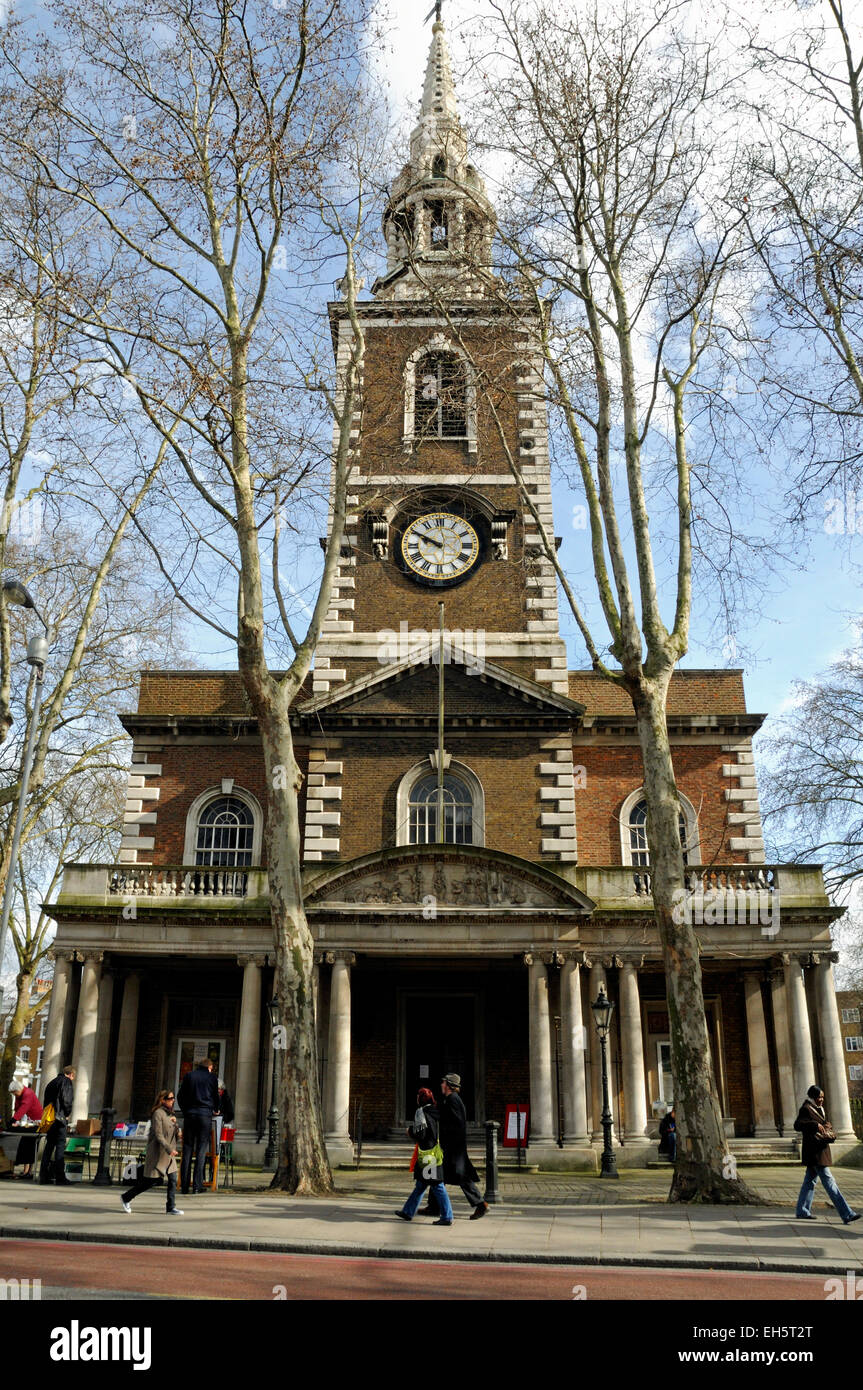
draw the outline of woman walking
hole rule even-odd
[[[432,1091],[422,1087],[417,1094],[417,1109],[413,1123],[407,1130],[408,1135],[416,1141],[417,1147],[414,1170],[415,1185],[403,1208],[395,1214],[406,1222],[413,1219],[426,1188],[431,1186],[438,1201],[440,1216],[435,1225],[450,1226],[453,1222],[453,1214],[448,1194],[443,1181],[443,1153],[439,1141],[439,1116]]]
[[[835,1135],[824,1110],[824,1093],[818,1085],[813,1085],[809,1089],[793,1127],[802,1134],[802,1161],[806,1167],[805,1177],[798,1197],[796,1213],[797,1219],[816,1219],[811,1212],[814,1190],[819,1176],[844,1225],[860,1219],[860,1214],[853,1211],[844,1198],[830,1172],[831,1151],[829,1146]]]
[[[173,1113],[175,1095],[173,1090],[160,1090],[151,1114],[151,1125],[143,1175],[139,1176],[134,1186],[120,1196],[125,1213],[131,1213],[130,1203],[139,1195],[160,1182],[164,1176],[167,1180],[166,1213],[171,1216],[182,1216],[184,1212],[176,1207],[177,1169],[178,1142],[180,1135],[177,1119]]]

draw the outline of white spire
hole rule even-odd
[[[432,39],[427,65],[420,116],[423,122],[444,117],[458,119],[457,102],[444,26],[442,20],[436,20],[432,29]]]
[[[470,161],[465,134],[460,121],[448,47],[438,5],[427,64],[418,123],[410,135],[410,159],[393,182],[383,222],[387,243],[387,273],[376,281],[372,291],[380,298],[427,298],[431,282],[446,284],[466,298],[483,292],[483,278],[476,273],[476,264],[485,264],[489,259],[495,219],[480,176]]]

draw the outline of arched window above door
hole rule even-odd
[[[414,767],[402,778],[397,794],[397,845],[437,843],[438,776],[426,761]],[[484,798],[481,783],[465,765],[452,762],[444,775],[444,830],[446,843],[484,845]]]

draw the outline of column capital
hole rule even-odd
[[[96,950],[88,950],[83,952],[79,951],[76,953],[78,960],[84,963],[92,962],[97,963],[104,961],[104,952]]]
[[[614,958],[619,968],[631,967],[637,970],[643,968],[645,957],[644,953],[636,955],[627,955],[623,957],[617,956]]]
[[[556,950],[549,953],[544,953],[541,958],[547,966],[560,968],[564,963],[565,957],[562,952]]]
[[[65,961],[68,965],[74,963],[77,958],[77,953],[73,950],[59,950],[53,949],[46,952],[46,958],[54,962],[61,962]]]
[[[529,967],[534,964],[535,959],[539,959],[539,956],[535,957],[534,952],[523,952],[523,962],[524,966]]]
[[[267,956],[263,953],[255,953],[251,954],[237,955],[237,964],[244,968],[250,965],[254,965],[260,968],[264,967],[267,962]]]
[[[322,961],[333,966],[338,962],[342,962],[350,966],[355,966],[357,958],[355,952],[348,950],[335,950],[322,952]]]

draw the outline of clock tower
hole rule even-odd
[[[419,120],[410,138],[410,159],[393,183],[382,221],[388,261],[369,298],[357,306],[367,340],[360,406],[353,422],[354,460],[349,488],[345,544],[315,665],[313,694],[321,697],[435,644],[442,599],[451,646],[564,697],[568,693],[566,656],[558,625],[556,579],[551,565],[542,553],[535,517],[519,496],[511,465],[518,466],[537,516],[550,532],[552,520],[546,413],[537,323],[521,315],[517,324],[494,293],[491,267],[495,217],[459,119],[444,26],[438,17],[433,27]],[[331,306],[333,340],[339,364],[347,360],[352,332],[345,305]]]

